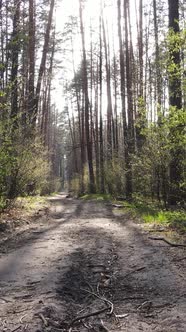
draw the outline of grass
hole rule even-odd
[[[31,212],[37,210],[41,208],[44,208],[48,206],[47,197],[49,197],[54,195],[57,193],[52,193],[50,194],[45,196],[35,195],[30,196],[18,197],[12,200],[8,200],[3,197],[0,196],[0,214],[7,210],[14,209],[24,209],[25,212]]]
[[[80,198],[84,200],[90,200],[103,201],[107,201],[111,200],[111,195],[107,194],[86,194],[80,197]]]
[[[111,195],[107,194],[86,194],[82,196],[81,195],[81,199],[86,200],[107,201],[111,201],[118,204],[123,205],[123,209],[120,210],[128,212],[135,218],[139,218],[144,224],[150,225],[161,226],[164,228],[178,231],[183,233],[186,232],[186,210],[166,210],[161,207],[157,202],[153,203],[148,201],[149,200],[144,201],[143,199],[136,199],[131,202],[115,200]]]
[[[7,205],[6,199],[4,197],[0,196],[0,212],[3,211],[6,207],[6,203]]]
[[[15,207],[23,209],[26,212],[31,213],[35,211],[36,210],[40,210],[38,209],[43,208],[47,206],[48,204],[45,196],[41,196],[37,195],[39,196],[34,196],[18,197],[15,202]]]
[[[182,232],[186,232],[186,211],[184,210],[166,210],[157,204],[146,202],[142,200],[136,200],[131,203],[125,202],[121,202],[119,203],[123,205],[124,210],[126,210],[130,212],[134,217],[137,217],[141,219],[141,221],[147,224],[151,224],[160,225],[164,227],[168,227],[174,229],[176,229]]]

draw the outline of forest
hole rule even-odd
[[[186,0],[0,0],[0,332],[186,332],[186,204]]]
[[[72,8],[65,13],[66,2],[54,0],[28,0],[0,0],[0,7],[0,179],[0,205],[3,209],[8,202],[18,196],[41,194],[48,194],[65,188],[79,196],[86,193],[110,194],[115,197],[131,200],[140,197],[161,203],[164,207],[184,205],[185,191],[185,174],[186,74],[186,3],[182,0],[149,1],[141,0],[126,0],[92,1],[74,0]]]

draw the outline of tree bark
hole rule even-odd
[[[100,85],[99,98],[100,116],[100,158],[100,189],[101,193],[104,193],[105,191],[104,171],[104,152],[103,133],[103,126],[102,107],[102,84],[103,75],[102,70],[103,72],[102,65],[103,64],[102,57],[102,15],[100,15],[99,24],[99,49],[100,47],[99,54],[99,81]]]
[[[103,36],[104,45],[105,55],[105,62],[106,76],[107,96],[107,159],[110,160],[112,159],[112,102],[111,87],[111,83],[110,64],[110,60],[109,53],[108,49],[109,47],[107,43],[105,27],[104,21],[102,18]]]
[[[18,113],[18,76],[19,56],[20,46],[19,33],[19,29],[20,9],[20,1],[14,0],[14,10],[13,25],[12,38],[11,42],[12,50],[12,58],[11,79],[11,116],[13,120],[15,126],[19,125],[18,124],[18,117],[17,119]]]
[[[83,62],[83,82],[85,101],[85,131],[86,135],[87,151],[88,162],[89,174],[89,188],[90,192],[94,193],[95,191],[95,183],[93,166],[92,145],[92,140],[90,132],[89,122],[90,118],[90,107],[89,103],[88,86],[87,65],[86,53],[85,44],[84,28],[83,23],[82,4],[82,0],[79,0],[79,12],[80,20],[81,38],[82,42]]]
[[[36,89],[35,94],[35,98],[34,102],[33,113],[31,116],[32,121],[32,125],[35,126],[36,122],[36,118],[38,113],[38,110],[40,95],[42,80],[45,69],[46,64],[47,54],[49,50],[50,35],[52,24],[52,22],[54,7],[55,0],[51,0],[50,4],[50,8],[49,12],[47,25],[45,35],[43,48],[41,60],[38,77]]]
[[[174,141],[175,137],[179,137],[181,128],[176,126],[171,129],[170,136],[171,146],[171,161],[169,167],[170,178],[169,199],[169,205],[177,205],[181,199],[180,194],[180,184],[182,177],[182,165],[181,167],[184,152],[182,148],[177,146],[175,147]],[[180,53],[180,49],[176,46],[175,42],[171,42],[169,50],[171,62],[174,67],[174,71],[169,73],[169,105],[176,109],[171,109],[170,112],[176,112],[182,108],[181,80],[180,70],[181,64]],[[168,0],[169,8],[169,22],[170,34],[172,30],[172,32],[177,35],[180,31],[179,26],[179,0]]]
[[[131,155],[134,151],[134,129],[133,108],[133,102],[132,87],[131,66],[129,49],[128,32],[128,8],[129,4],[128,0],[124,0],[124,6],[125,28],[125,35],[126,57],[126,76],[127,98],[127,111],[128,119],[127,140],[127,146],[125,150],[126,177],[126,196],[129,201],[132,197],[133,188],[132,185],[132,170],[131,159]]]
[[[35,0],[29,0],[29,43],[28,47],[29,63],[28,76],[29,74],[28,81],[28,111],[29,125],[32,121],[32,117],[35,113],[34,108],[34,97],[35,89],[34,85],[35,77],[35,19],[34,15],[35,11]]]

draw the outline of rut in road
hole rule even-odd
[[[126,331],[130,332],[143,331],[152,331],[181,332],[186,330],[186,296],[185,292],[186,286],[183,267],[184,261],[179,264],[173,263],[172,257],[179,251],[184,252],[184,248],[173,248],[163,243],[153,243],[130,218],[127,214],[117,215],[105,202],[85,201],[73,199],[68,199],[63,195],[58,195],[51,199],[51,208],[47,218],[41,217],[36,224],[31,225],[29,231],[16,239],[12,246],[7,249],[8,253],[2,254],[0,258],[0,331],[10,332],[17,328],[17,331],[39,332],[50,331]],[[70,326],[73,320],[109,307],[107,311],[75,322]],[[113,315],[108,314],[113,303]]]

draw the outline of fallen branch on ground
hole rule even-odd
[[[92,326],[88,325],[84,322],[82,322],[83,325],[87,330],[92,329]]]
[[[94,296],[107,304],[109,304],[110,308],[110,314],[109,312],[110,316],[113,312],[114,307],[113,303],[104,297],[100,296],[97,294],[93,292],[89,291],[85,289],[80,289]]]
[[[118,208],[123,208],[125,206],[118,204],[112,204],[113,207]]]
[[[45,327],[49,326],[48,325],[48,322],[45,318],[42,313],[38,313],[36,314],[43,322]]]
[[[27,311],[31,310],[35,307],[33,305],[32,307],[27,308],[17,311],[15,311],[11,314],[17,314]]]
[[[11,303],[13,301],[9,300],[5,299],[7,298],[1,297],[0,296],[0,300],[1,300],[7,303]]]
[[[20,318],[20,323],[23,324],[23,318],[24,318],[29,314],[26,314]]]
[[[149,237],[149,239],[162,241],[173,247],[186,247],[186,245],[182,244],[173,243],[169,241],[162,237]]]
[[[152,232],[158,232],[156,233],[161,232],[165,232],[165,228],[161,229],[152,229],[147,231],[154,233]]]
[[[128,312],[127,314],[115,314],[116,319],[117,318],[121,318],[119,319],[124,318],[125,318],[129,316]]]
[[[83,319],[88,318],[92,316],[95,316],[100,314],[104,312],[109,310],[110,308],[108,307],[106,308],[104,308],[94,312],[87,314],[77,317],[73,320],[72,321],[69,326],[71,328],[74,323]],[[70,328],[69,331],[70,332]]]
[[[108,332],[109,332],[109,331],[104,324],[102,320],[101,321],[101,327],[103,331]]]
[[[176,259],[171,260],[174,262],[178,262],[186,259],[186,256]]]
[[[22,327],[20,324],[18,327],[12,330],[11,331],[11,332],[15,332],[16,331]]]
[[[92,286],[88,281],[84,279],[84,276],[83,278],[85,282],[92,292],[94,292],[94,290]]]
[[[148,312],[149,312],[152,306],[152,302],[148,300],[146,302],[145,300],[142,304],[138,306],[137,310],[143,310],[144,312],[144,310]]]
[[[146,268],[147,267],[141,267],[139,268],[138,268],[126,274],[124,277],[128,276],[136,272],[138,272]]]

